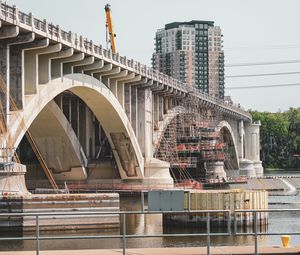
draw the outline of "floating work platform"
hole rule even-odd
[[[120,208],[119,203],[119,194],[115,193],[100,193],[98,194],[32,194],[21,196],[9,196],[0,198],[0,213],[30,213],[61,214],[59,215],[46,215],[39,218],[39,222],[40,230],[67,230],[115,228],[119,227],[119,215],[104,215],[91,215],[91,213],[96,212],[114,211],[119,212]],[[23,216],[11,217],[0,217],[0,231],[36,231],[36,216]],[[80,213],[80,215],[68,215],[68,213]]]
[[[190,210],[231,210],[230,218],[231,222],[234,223],[234,210],[261,210],[268,209],[268,191],[239,190],[235,190],[194,190],[190,192],[190,199],[188,199],[188,194],[185,194],[185,208],[188,208],[188,203],[190,203]],[[164,214],[164,224],[193,225],[206,224],[207,218],[207,213],[181,214],[177,214]],[[254,222],[253,212],[243,212],[236,215],[237,226],[253,226]],[[224,213],[210,213],[210,220],[212,225],[221,226],[227,226],[228,222],[228,214]],[[268,212],[257,212],[257,224],[261,226],[268,224]]]

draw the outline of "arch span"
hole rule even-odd
[[[172,109],[171,108],[165,116],[164,115],[164,120],[159,122],[157,130],[154,130],[153,137],[153,142],[154,154],[157,152],[158,148],[165,131],[167,128],[171,123],[179,114],[183,114],[187,112],[187,111],[184,107],[180,106],[177,106]]]
[[[121,178],[126,179],[130,178],[137,179],[143,178],[144,174],[144,159],[141,152],[135,135],[130,123],[124,110],[119,102],[112,92],[102,83],[98,80],[90,76],[82,74],[70,74],[60,78],[53,80],[46,85],[40,85],[38,89],[38,93],[34,95],[26,96],[22,118],[11,118],[10,129],[12,140],[15,147],[17,147],[25,133],[38,115],[48,103],[58,95],[65,91],[69,90],[83,100],[92,111],[101,124],[110,143],[115,158],[117,163]],[[19,128],[23,126],[27,128]]]
[[[239,165],[238,154],[236,143],[234,136],[233,131],[230,125],[227,121],[222,121],[218,124],[217,129],[217,131],[223,131],[223,138],[224,140],[228,145],[229,152],[231,156],[231,159],[226,163],[230,165],[227,166],[227,169],[235,169],[235,170],[239,169]]]

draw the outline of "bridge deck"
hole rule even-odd
[[[176,255],[184,255],[207,254],[207,247],[193,247],[191,248],[152,248],[134,249],[130,249],[126,250],[126,254],[129,255],[139,254],[140,255],[154,255],[152,254],[161,255],[167,255],[171,254]],[[106,255],[118,255],[122,254],[122,250],[116,249],[107,249],[105,250],[65,250],[47,251],[43,251],[39,253],[42,255],[99,255],[97,254]],[[250,254],[254,254],[254,248],[251,246],[239,246],[235,247],[231,246],[225,246],[223,247],[215,247],[211,248],[211,254],[219,255],[232,254],[239,254],[243,255]],[[263,247],[259,248],[259,254],[300,254],[300,246],[285,248],[275,246],[273,247]],[[34,255],[37,253],[34,251],[13,251],[9,252],[0,252],[0,255]]]

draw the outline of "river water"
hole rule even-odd
[[[187,228],[170,226],[163,227],[161,215],[132,215],[127,218],[126,230],[127,228],[127,234],[149,234],[172,233],[194,233],[207,231],[201,227]],[[149,238],[129,239],[127,242],[127,248],[159,247],[181,247],[206,246],[206,237],[161,237],[159,238]],[[98,240],[92,239],[88,240],[47,240],[41,241],[41,250],[48,250],[71,249],[86,249],[121,248],[121,243],[119,239],[102,239]],[[300,232],[300,212],[284,212],[276,213],[271,212],[269,216],[268,232]],[[230,236],[211,237],[211,242],[213,246],[222,246],[253,245],[254,240],[252,237],[238,236],[236,237]],[[269,208],[300,208],[300,194],[293,196],[269,196]],[[31,250],[35,249],[35,241],[6,241],[0,243],[0,250]],[[121,202],[121,206],[122,210],[140,210],[140,197],[122,197]],[[119,230],[102,231],[94,232],[75,232],[63,233],[54,232],[42,233],[42,235],[83,235],[106,235],[119,234]],[[276,246],[281,245],[280,236],[262,236],[258,238],[259,246]],[[292,236],[291,245],[295,245],[300,243],[300,236]],[[226,232],[226,230],[212,229],[212,232]],[[250,230],[244,230],[249,232]]]

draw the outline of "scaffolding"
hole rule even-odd
[[[178,114],[165,129],[156,154],[155,156],[160,159],[170,162],[170,170],[174,180],[178,180],[191,179],[202,182],[208,178],[206,163],[220,161],[224,162],[229,160],[230,156],[228,152],[228,145],[223,139],[222,131],[217,127],[223,118],[222,113],[211,109],[189,104],[188,106],[190,110],[186,113]]]

